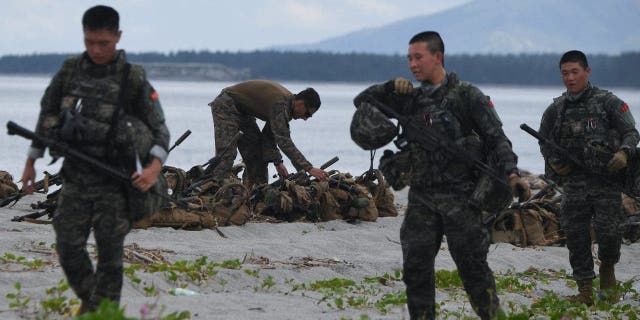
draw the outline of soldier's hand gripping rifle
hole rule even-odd
[[[85,163],[119,181],[131,188],[135,188],[131,184],[131,179],[129,175],[121,170],[104,163],[73,148],[65,143],[59,142],[55,140],[44,137],[19,125],[12,121],[7,122],[8,135],[18,135],[30,140],[37,141],[50,148],[54,148],[60,152],[63,155]],[[182,208],[187,208],[186,204],[175,200],[166,194],[160,193],[150,188],[149,192],[168,201],[173,203]]]
[[[555,150],[559,155],[568,160],[577,167],[594,176],[596,176],[616,190],[626,195],[640,204],[640,198],[627,189],[620,183],[603,174],[596,172],[590,168],[570,152],[564,148],[558,145],[553,141],[544,137],[537,131],[526,124],[522,123],[520,128],[535,138],[541,143]]]
[[[33,186],[34,191],[38,191],[43,190],[45,193],[49,186],[54,185],[59,185],[62,183],[62,179],[59,173],[54,174],[52,175],[45,171],[45,177],[42,179],[35,182]],[[19,191],[0,200],[0,207],[4,207],[13,202],[13,204],[17,203],[20,199],[26,195],[26,194],[23,190],[19,190]]]
[[[427,125],[421,119],[419,120],[414,117],[401,115],[393,109],[377,101],[376,99],[369,97],[366,101],[372,104],[388,117],[395,118],[403,128],[406,135],[407,140],[425,146],[429,149],[436,148],[443,150],[449,159],[454,159],[465,162],[471,165],[479,171],[485,174],[494,180],[499,184],[507,188],[506,174],[496,172],[494,169],[471,154],[465,149],[458,145],[451,143],[451,139],[442,135],[434,129]]]

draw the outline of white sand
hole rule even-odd
[[[348,278],[360,283],[363,278],[383,275],[401,269],[402,257],[399,242],[399,230],[403,216],[393,218],[381,218],[375,223],[348,224],[342,221],[319,223],[250,223],[244,226],[220,228],[227,238],[222,238],[213,230],[187,231],[165,228],[153,228],[146,230],[133,230],[126,239],[126,244],[136,244],[141,248],[171,250],[161,254],[170,261],[194,260],[206,255],[208,261],[245,260],[240,270],[216,268],[220,272],[204,283],[199,284],[184,280],[171,283],[163,273],[146,274],[139,270],[135,275],[143,280],[143,284],[135,284],[125,276],[121,303],[126,306],[127,315],[139,317],[141,305],[154,303],[166,307],[164,313],[188,310],[194,319],[358,319],[365,313],[372,319],[408,319],[406,307],[391,307],[386,315],[371,307],[360,309],[348,306],[341,310],[320,302],[324,294],[317,291],[301,290],[292,291],[293,285],[335,278]],[[10,221],[13,216],[28,213],[28,204],[43,197],[35,194],[22,200],[14,207],[0,209],[0,256],[10,253],[30,259],[35,258],[44,260],[48,264],[37,270],[25,271],[23,265],[12,263],[0,263],[0,294],[0,310],[8,310],[8,300],[3,297],[8,293],[14,292],[13,283],[21,282],[23,295],[33,299],[23,317],[36,318],[37,302],[46,298],[45,290],[56,285],[64,277],[53,251],[47,248],[55,241],[52,226]],[[489,263],[498,275],[510,270],[521,272],[531,268],[570,271],[567,248],[563,247],[518,248],[508,244],[491,245]],[[623,245],[621,262],[617,265],[618,280],[625,281],[635,278],[634,289],[640,291],[640,242],[630,245]],[[544,296],[544,290],[552,290],[562,296],[574,293],[575,289],[568,287],[565,280],[555,279],[546,284],[541,283],[531,292],[501,294],[502,305],[507,307],[507,300],[529,305],[535,298]],[[445,290],[437,290],[437,301],[451,300],[441,308],[473,314],[466,298]],[[405,289],[402,281],[389,281],[387,285],[373,284],[368,287],[380,289],[380,293],[369,295],[370,299],[378,300],[384,292],[396,292]],[[436,262],[436,269],[454,270],[455,266],[444,244]],[[182,284],[199,294],[190,296],[172,296],[167,291]],[[19,319],[22,315],[14,310],[0,313],[1,319]],[[145,297],[143,287],[157,287],[158,297]],[[397,195],[397,202],[406,203],[406,192]],[[243,270],[258,270],[256,278]],[[269,283],[269,275],[275,284],[270,287],[261,285]],[[269,260],[267,264],[257,264],[258,259]],[[304,257],[309,257],[308,266],[302,264]],[[639,304],[627,298],[623,303]],[[75,297],[69,289],[65,295]]]

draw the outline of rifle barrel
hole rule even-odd
[[[191,130],[188,129],[178,138],[174,144],[168,151],[169,152],[171,152],[174,148],[178,146],[192,133]]]

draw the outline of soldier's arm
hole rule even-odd
[[[471,115],[476,132],[480,135],[488,150],[494,150],[499,160],[504,166],[505,173],[509,174],[517,171],[517,157],[512,150],[512,145],[509,139],[507,138],[502,129],[502,124],[491,100],[478,89],[471,86],[467,94],[467,113]]]
[[[612,121],[612,125],[619,133],[621,137],[621,144],[620,149],[626,151],[629,156],[632,156],[635,152],[636,146],[640,140],[640,136],[635,126],[635,121],[627,104],[612,94],[611,96],[606,102],[606,106],[609,113],[609,116]]]
[[[150,155],[158,159],[161,163],[165,162],[168,155],[169,144],[170,138],[170,134],[165,122],[165,117],[159,99],[159,95],[147,80],[143,70],[141,68],[136,70],[132,69],[132,76],[141,78],[137,81],[141,81],[142,85],[135,94],[134,99],[133,107],[137,115],[149,128],[153,135],[153,145],[150,150]]]
[[[551,104],[545,111],[543,114],[538,132],[539,132],[541,136],[553,141],[552,132],[556,120],[557,110],[555,104]],[[559,160],[554,158],[553,149],[550,148],[543,143],[538,141],[540,148],[541,153],[545,160]]]
[[[373,85],[363,91],[357,95],[354,99],[354,106],[358,107],[362,102],[365,102],[370,99],[374,99],[378,102],[388,106],[392,108],[396,111],[401,112],[400,107],[402,105],[401,101],[407,98],[407,96],[401,96],[394,93],[394,81],[393,79],[384,83],[378,84]]]
[[[60,108],[63,96],[63,90],[64,82],[68,77],[73,67],[75,59],[70,59],[64,62],[60,70],[55,74],[42,97],[40,104],[40,110],[36,127],[35,132],[40,135],[45,136],[50,136],[54,130],[60,127],[61,123],[61,112]],[[41,158],[44,154],[45,146],[33,139],[27,156],[31,159]]]
[[[288,112],[286,111],[287,105],[287,101],[283,101],[272,107],[269,124],[277,145],[291,161],[294,166],[297,170],[309,170],[313,167],[311,164],[298,149],[293,142],[290,135],[289,120]]]

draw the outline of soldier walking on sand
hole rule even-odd
[[[39,135],[66,143],[87,155],[115,166],[123,161],[112,144],[115,119],[121,116],[116,110],[130,114],[140,120],[149,137],[138,136],[134,142],[146,139],[150,150],[147,154],[138,154],[143,163],[149,163],[146,167],[132,176],[132,186],[146,192],[155,184],[168,153],[169,134],[157,93],[149,83],[141,66],[128,64],[124,50],[115,50],[121,36],[118,11],[106,6],[95,6],[85,12],[82,19],[83,32],[86,51],[81,55],[67,59],[53,78],[43,96],[36,131]],[[63,186],[52,223],[56,234],[56,250],[69,284],[81,301],[80,313],[95,310],[98,304],[105,299],[118,303],[120,299],[123,277],[123,241],[131,226],[128,193],[129,187],[73,158],[65,158],[62,167]],[[35,141],[31,146],[22,178],[25,192],[32,192],[35,175],[34,162],[43,155],[45,147]],[[97,264],[94,270],[85,245],[93,228],[98,254]],[[50,150],[51,156],[56,156],[56,150]]]
[[[578,285],[579,294],[569,297],[570,301],[581,302],[587,305],[593,305],[594,263],[591,250],[591,227],[593,227],[598,244],[598,257],[600,261],[600,297],[613,303],[618,300],[613,290],[616,285],[614,266],[619,261],[623,230],[619,227],[625,220],[621,202],[621,193],[600,177],[605,176],[614,181],[626,167],[629,159],[633,156],[640,138],[628,105],[610,92],[593,86],[589,81],[590,70],[585,53],[574,50],[565,53],[560,59],[559,66],[562,79],[567,90],[548,107],[542,117],[539,133],[567,150],[581,161],[591,170],[600,175],[595,175],[576,166],[541,143],[541,152],[545,159],[545,173],[564,189],[565,194],[561,207],[560,223],[564,231],[574,278]]]
[[[400,234],[403,256],[404,281],[407,288],[407,302],[411,319],[436,319],[434,262],[445,234],[450,253],[457,267],[465,289],[468,294],[473,308],[481,319],[490,319],[498,315],[500,308],[493,274],[487,262],[489,238],[482,221],[481,209],[470,202],[471,195],[478,185],[478,176],[472,166],[464,159],[450,158],[442,148],[432,148],[410,141],[406,148],[409,153],[410,186],[408,204]],[[523,200],[529,198],[529,188],[519,177],[516,155],[512,151],[510,142],[502,131],[502,124],[489,98],[473,85],[459,80],[455,73],[447,73],[444,68],[444,44],[438,32],[428,31],[415,35],[409,42],[408,58],[410,70],[422,86],[415,88],[409,79],[397,78],[368,88],[354,99],[355,106],[360,108],[370,99],[388,106],[400,114],[431,128],[454,143],[467,150],[477,159],[484,159],[487,152],[494,152],[503,171],[498,173],[504,176],[516,194]]]

